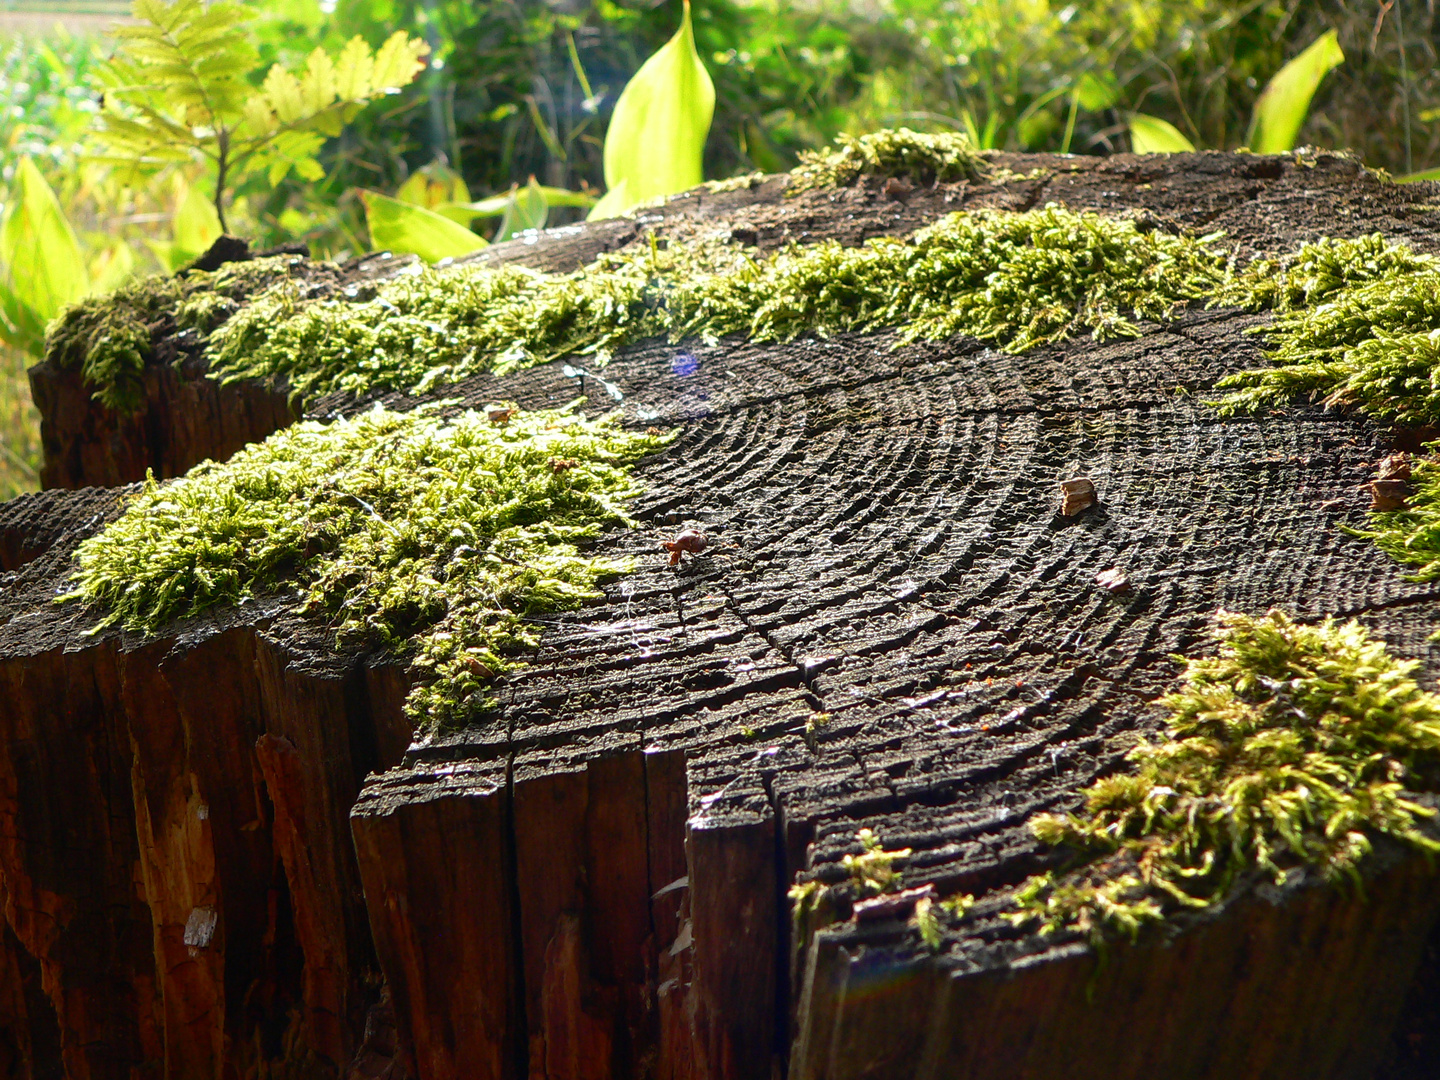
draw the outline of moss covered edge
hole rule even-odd
[[[645,338],[740,335],[754,341],[787,341],[802,335],[901,328],[904,341],[966,333],[1015,352],[1085,332],[1099,339],[1138,334],[1141,322],[1164,320],[1213,294],[1225,280],[1227,261],[1206,239],[1143,230],[1132,220],[1049,207],[1023,213],[984,211],[951,214],[903,239],[879,238],[853,249],[834,242],[788,246],[766,258],[720,238],[681,247],[651,245],[607,254],[574,274],[552,275],[514,266],[463,265],[425,269],[356,294],[314,298],[303,281],[281,278],[209,334],[205,352],[212,376],[223,380],[256,379],[284,386],[303,400],[338,391],[361,395],[389,389],[421,394],[480,372],[502,373],[575,353],[605,358],[625,344]]]
[[[1098,338],[1134,333],[1138,322],[1166,319],[1196,301],[1273,311],[1271,366],[1224,379],[1221,412],[1259,411],[1307,395],[1406,422],[1440,423],[1440,260],[1379,237],[1309,243],[1290,255],[1259,259],[1239,270],[1216,246],[1221,237],[1157,236],[1124,219],[1050,207],[1035,212],[957,212],[905,238],[873,240],[856,250],[829,243],[788,246],[768,258],[718,238],[673,250],[656,241],[610,253],[573,274],[551,275],[512,266],[433,267],[380,285],[342,291],[315,287],[295,273],[299,259],[279,257],[133,282],[107,298],[90,298],[63,314],[50,329],[46,357],[60,368],[79,368],[102,404],[132,412],[143,399],[142,373],[154,341],[165,332],[195,331],[214,379],[261,379],[305,401],[330,392],[427,391],[474,374],[507,371],[571,354],[596,354],[601,362],[620,346],[645,337],[744,335],[756,341],[789,340],[799,334],[902,328],[907,340],[965,332],[1015,352],[1086,331]],[[921,134],[904,128],[839,138],[833,148],[803,154],[786,187],[789,194],[854,183],[866,176],[908,177],[921,183],[1007,179],[961,134]]]
[[[1359,883],[1366,859],[1383,836],[1431,858],[1440,850],[1440,831],[1432,825],[1440,782],[1440,696],[1421,689],[1412,676],[1418,662],[1397,660],[1355,620],[1305,625],[1273,609],[1261,616],[1219,612],[1210,655],[1186,660],[1178,689],[1156,702],[1169,713],[1162,728],[1129,751],[1126,769],[1091,783],[1072,812],[1038,814],[1029,824],[1036,839],[1062,856],[1061,865],[979,905],[967,893],[941,897],[931,885],[902,891],[900,870],[909,849],[887,850],[880,837],[864,829],[840,864],[811,871],[790,890],[796,947],[871,899],[910,914],[909,926],[921,945],[935,951],[975,918],[995,919],[1043,937],[1080,937],[1101,948],[1116,940],[1129,941],[1182,913],[1214,909],[1262,880],[1284,885],[1297,874],[1312,874],[1329,883]]]
[[[46,330],[46,360],[61,370],[78,370],[100,404],[122,413],[133,413],[144,403],[144,368],[153,354],[155,341],[164,335],[192,330],[203,336],[218,328],[252,297],[289,278],[304,259],[288,254],[225,264],[214,271],[188,270],[174,276],[158,275],[137,278],[108,295],[86,298],[63,312]]]
[[[118,623],[131,632],[154,633],[174,621],[222,604],[243,604],[282,590],[298,596],[304,610],[334,626],[340,645],[409,657],[418,680],[406,710],[421,728],[459,727],[491,705],[485,689],[494,676],[517,665],[516,652],[538,645],[536,614],[570,609],[598,596],[601,581],[630,569],[630,562],[583,551],[606,527],[630,525],[624,502],[640,491],[630,467],[636,460],[665,446],[675,433],[626,431],[613,416],[590,420],[573,408],[527,412],[507,407],[445,420],[426,408],[402,414],[377,408],[346,421],[296,424],[240,452],[224,464],[206,463],[165,485],[149,481],[119,519],[78,547],[74,589],[60,600],[88,602],[104,613],[98,628]]]

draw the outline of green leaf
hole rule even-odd
[[[432,263],[444,258],[464,255],[487,247],[487,241],[463,226],[433,211],[374,192],[361,190],[360,194],[365,206],[372,247],[378,250],[415,254]]]
[[[301,118],[306,112],[300,81],[278,63],[272,66],[264,82],[263,89],[268,105],[282,124],[291,124]]]
[[[293,163],[296,173],[304,180],[311,183],[317,182],[323,179],[325,175],[323,168],[315,158],[306,156],[298,159]]]
[[[1440,180],[1440,168],[1437,168],[1405,175],[1395,179],[1397,183],[1411,183],[1415,182]]]
[[[587,216],[587,220],[596,220],[618,216],[637,203],[629,199],[628,178],[623,178],[613,186],[598,201]]]
[[[383,44],[375,56],[371,77],[372,83],[372,93],[392,93],[409,84],[426,66],[421,58],[429,53],[429,46],[419,38],[411,38],[403,31],[396,30]]]
[[[1328,31],[1282,68],[1267,84],[1256,104],[1247,138],[1248,148],[1257,153],[1284,153],[1294,148],[1314,94],[1325,75],[1346,59],[1337,41],[1337,32],[1333,30]]]
[[[374,58],[367,44],[357,35],[346,44],[335,66],[334,76],[337,95],[340,99],[349,101],[366,99],[371,93]]]
[[[1136,113],[1131,116],[1130,127],[1131,144],[1135,153],[1157,153],[1190,152],[1195,150],[1193,143],[1173,125],[1159,118],[1145,114]]]
[[[4,279],[17,302],[44,323],[89,292],[89,277],[79,243],[53,192],[30,158],[24,157],[17,168],[14,197],[0,226],[0,261]]]
[[[6,344],[26,352],[38,358],[43,356],[45,323],[34,312],[19,299],[4,280],[0,278],[0,340]]]
[[[508,192],[472,202],[460,201],[438,203],[430,208],[462,224],[473,219],[502,216],[511,202],[512,194]],[[549,207],[571,207],[586,208],[596,205],[598,200],[593,194],[540,185],[539,189]]]
[[[1088,111],[1099,111],[1112,107],[1119,98],[1119,86],[1114,76],[1108,72],[1087,72],[1079,78],[1075,91],[1080,106]]]
[[[142,240],[161,267],[171,274],[188,260],[182,258],[176,258],[177,247],[173,241],[169,241],[147,237]]]
[[[310,114],[318,113],[332,104],[336,99],[336,85],[335,66],[333,61],[322,47],[317,47],[309,56],[304,77],[301,82],[304,108]]]
[[[133,249],[126,241],[117,239],[109,246],[101,250],[91,261],[91,275],[93,291],[97,293],[108,293],[115,290],[133,275],[135,267],[135,257]]]
[[[439,211],[442,206],[467,204],[470,198],[468,189],[460,175],[441,161],[437,160],[416,170],[397,190],[396,199]]]
[[[682,24],[675,36],[644,63],[622,92],[614,108],[604,146],[604,178],[612,194],[624,184],[624,198],[602,199],[589,214],[590,220],[622,213],[635,205],[692,188],[703,181],[703,151],[713,115],[715,95],[713,84],[696,50],[689,1],[685,0]]]
[[[543,229],[548,219],[549,207],[543,190],[532,175],[527,186],[524,190],[512,191],[495,238],[495,242],[502,242],[530,229]]]
[[[222,231],[216,210],[199,186],[189,186],[178,202],[173,224],[174,248],[172,255],[172,271],[202,254],[218,239]]]
[[[584,192],[546,186],[541,185],[540,189],[550,207],[572,207],[583,208],[595,205],[598,201],[596,196]]]
[[[102,66],[106,102],[96,125],[104,160],[120,166],[123,178],[134,183],[172,163],[190,161],[215,170],[228,181],[220,203],[228,203],[232,188],[256,176],[266,176],[273,187],[292,170],[311,182],[324,176],[315,156],[326,137],[335,137],[363,106],[377,95],[395,93],[424,68],[425,42],[400,30],[392,34],[376,55],[361,37],[352,37],[335,60],[320,47],[310,52],[301,72],[274,63],[260,82],[252,71],[259,58],[249,25],[256,16],[252,7],[220,0],[134,0],[134,22],[113,31],[119,45],[116,57]]]

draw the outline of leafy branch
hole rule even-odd
[[[107,152],[101,159],[142,174],[201,159],[214,169],[214,208],[224,230],[228,191],[250,176],[263,173],[272,187],[293,170],[306,181],[320,180],[324,173],[316,156],[327,138],[337,136],[368,102],[406,87],[423,68],[428,45],[398,30],[375,52],[357,35],[334,58],[318,47],[298,74],[274,64],[258,88],[249,80],[259,57],[245,27],[255,16],[250,7],[225,0],[207,4],[199,0],[133,0],[134,23],[114,30],[120,47],[101,75],[106,89],[97,134]]]

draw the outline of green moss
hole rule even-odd
[[[938,951],[942,943],[944,926],[936,902],[927,896],[917,901],[910,924],[916,930],[924,944],[932,951]]]
[[[148,483],[117,521],[78,547],[74,591],[62,598],[100,605],[107,614],[102,623],[148,633],[219,603],[240,604],[281,586],[298,589],[307,611],[331,620],[342,643],[383,647],[411,656],[420,681],[407,706],[421,724],[449,726],[484,704],[482,688],[491,675],[511,667],[510,652],[537,643],[529,614],[571,608],[596,595],[597,581],[626,569],[622,562],[584,555],[577,546],[597,536],[603,525],[626,522],[622,502],[638,490],[626,464],[664,445],[670,437],[623,431],[611,420],[590,421],[567,410],[517,413],[502,427],[473,412],[447,423],[425,411],[400,414],[377,409],[349,421],[298,424],[238,453],[226,464],[205,463],[171,484]]]
[[[1281,884],[1298,867],[1312,868],[1329,880],[1355,877],[1375,838],[1384,835],[1433,853],[1440,844],[1418,824],[1435,812],[1415,801],[1410,791],[1433,789],[1440,774],[1440,698],[1421,690],[1411,677],[1416,663],[1397,661],[1355,621],[1304,626],[1274,611],[1260,618],[1221,613],[1217,657],[1187,661],[1183,688],[1161,700],[1172,714],[1158,741],[1141,743],[1130,753],[1133,771],[1099,780],[1088,789],[1083,814],[1041,815],[1031,823],[1036,836],[1048,845],[1064,844],[1084,854],[1085,864],[1066,873],[1033,876],[1019,892],[1014,920],[1050,932],[1068,927],[1100,937],[1117,932],[1130,934],[1178,909],[1207,907],[1227,897],[1245,876],[1258,872]]]
[[[879,839],[870,828],[861,828],[856,837],[862,848],[860,854],[846,854],[842,859],[842,866],[849,873],[858,893],[863,896],[883,893],[893,888],[899,882],[899,874],[894,868],[894,862],[910,857],[911,849],[886,850]]]
[[[709,339],[736,332],[758,341],[786,341],[811,330],[822,335],[904,326],[903,340],[938,339],[962,332],[1018,352],[1087,331],[1097,339],[1139,335],[1138,320],[1166,320],[1193,301],[1206,298],[1224,279],[1225,259],[1202,239],[1139,231],[1131,220],[1069,211],[1053,206],[1023,213],[980,211],[951,214],[905,239],[877,238],[855,249],[833,242],[785,248],[764,262],[748,260],[729,273],[678,283],[666,302],[672,337],[697,333]]]
[[[1412,492],[1406,499],[1406,508],[1398,511],[1372,512],[1370,516],[1371,529],[1357,534],[1373,541],[1385,552],[1400,563],[1418,568],[1411,580],[1432,581],[1440,578],[1440,463],[1433,458],[1415,458],[1411,464],[1411,480]],[[1431,443],[1425,448],[1433,454],[1440,453],[1440,443]]]
[[[762,171],[752,171],[752,172],[731,177],[725,179],[704,181],[701,186],[709,192],[717,194],[740,190],[748,190],[758,187],[766,179],[766,174]]]
[[[109,295],[88,298],[64,311],[46,330],[46,360],[63,370],[79,369],[99,402],[120,412],[131,413],[144,402],[143,371],[152,353],[156,334],[191,329],[208,332],[237,310],[241,301],[287,275],[297,260],[293,257],[278,257],[228,264],[213,272],[192,271],[176,276],[155,275],[134,280]]]
[[[863,175],[911,177],[923,183],[981,179],[984,169],[984,159],[965,135],[957,133],[925,134],[902,128],[859,136],[839,135],[835,147],[814,151],[802,151],[786,191],[789,196],[822,187],[847,186]]]
[[[1287,260],[1255,262],[1220,292],[1217,302],[1277,310],[1273,324],[1262,331],[1270,343],[1270,367],[1242,372],[1222,379],[1217,388],[1233,391],[1215,403],[1224,416],[1285,405],[1298,396],[1308,396],[1330,405],[1355,405],[1379,417],[1426,424],[1440,420],[1440,260],[1375,235],[1357,240],[1324,240],[1303,246]]]
[[[256,299],[211,336],[208,358],[216,377],[284,380],[303,399],[335,390],[363,393],[385,388],[422,392],[470,374],[507,370],[574,353],[606,354],[625,343],[647,337],[699,335],[710,341],[735,333],[759,341],[786,341],[806,332],[829,334],[904,326],[906,340],[970,333],[1016,352],[1087,330],[1097,338],[1138,334],[1137,320],[1169,318],[1179,308],[1209,295],[1224,279],[1224,259],[1201,240],[1138,230],[1132,221],[1049,208],[1023,213],[984,211],[953,214],[903,240],[882,238],[852,249],[833,242],[788,246],[766,260],[737,245],[720,242],[613,253],[570,275],[550,275],[515,267],[438,267],[380,286],[369,299],[304,302],[296,285],[283,283]]]
[[[368,297],[305,301],[296,285],[285,282],[262,295],[212,335],[208,356],[213,375],[226,381],[253,378],[284,381],[302,399],[333,391],[361,393],[384,388],[418,391],[484,371],[502,372],[575,353],[604,353],[627,341],[664,330],[655,312],[655,291],[668,276],[704,272],[723,249],[719,243],[689,248],[608,254],[574,274],[553,275],[514,266],[430,268],[382,285]]]

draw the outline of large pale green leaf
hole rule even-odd
[[[597,220],[620,215],[627,209],[636,204],[636,200],[629,199],[628,178],[622,178],[618,183],[611,187],[595,205],[587,217],[587,220]]]
[[[174,244],[172,255],[172,271],[207,251],[222,232],[217,212],[200,187],[192,185],[188,187],[178,203],[173,225]]]
[[[1437,168],[1405,175],[1396,178],[1396,183],[1411,183],[1425,181],[1433,181],[1440,180],[1440,168]]]
[[[463,226],[431,210],[370,191],[361,191],[373,249],[403,253],[413,253],[430,262],[471,253],[487,246],[486,240]]]
[[[415,204],[440,212],[442,207],[449,204],[464,204],[470,201],[469,191],[461,176],[447,165],[438,160],[415,171],[397,190],[395,197],[404,202]]]
[[[26,352],[38,358],[44,355],[44,334],[46,323],[18,298],[3,278],[0,278],[0,341]]]
[[[1131,116],[1130,133],[1132,147],[1135,153],[1157,153],[1188,152],[1196,150],[1193,143],[1182,133],[1167,121],[1145,114],[1136,113]]]
[[[146,237],[142,241],[150,251],[160,266],[171,274],[187,261],[176,256],[176,246],[174,242],[161,239]]]
[[[17,168],[13,198],[0,225],[0,273],[14,301],[43,323],[53,318],[63,308],[86,295],[90,287],[88,272],[75,234],[52,190],[29,157],[24,157]]]
[[[1086,72],[1079,79],[1075,88],[1076,99],[1081,107],[1088,111],[1100,111],[1114,106],[1119,97],[1120,91],[1118,82],[1110,72]]]
[[[1333,30],[1328,31],[1282,68],[1267,84],[1256,104],[1247,138],[1248,148],[1257,153],[1283,153],[1293,149],[1308,112],[1313,95],[1326,74],[1346,59],[1337,41],[1337,32]]]
[[[714,86],[696,50],[689,4],[686,0],[682,24],[675,36],[645,62],[620,95],[611,118],[604,146],[605,183],[612,193],[624,186],[623,205],[619,198],[604,198],[591,210],[590,219],[613,216],[639,204],[694,187],[703,180],[702,158],[714,110]]]
[[[92,291],[99,293],[107,293],[112,292],[132,276],[135,269],[135,258],[134,251],[124,239],[115,239],[92,257],[90,268]]]

